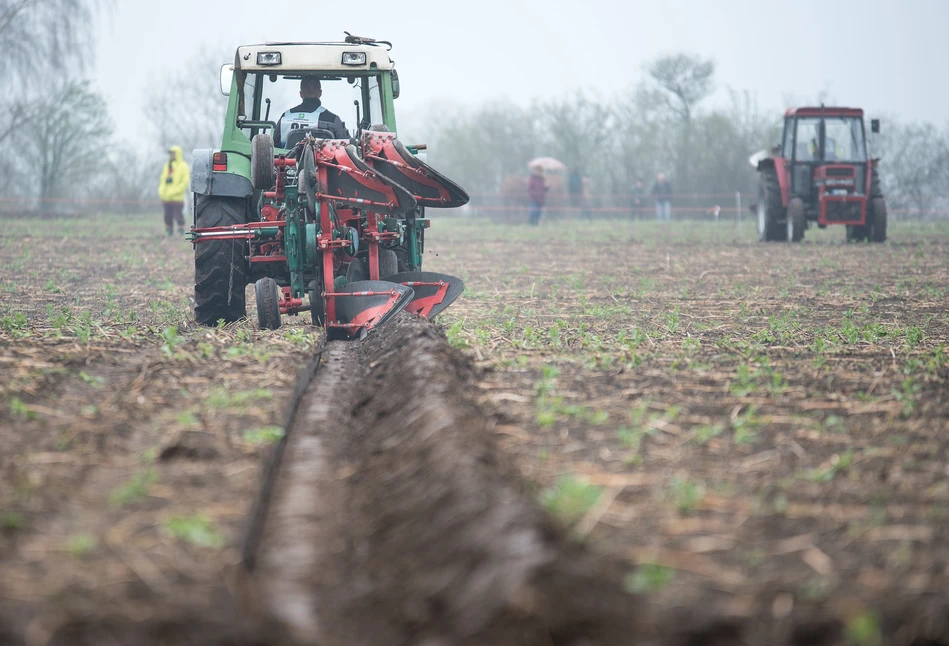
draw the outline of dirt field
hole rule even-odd
[[[895,226],[886,246],[844,245],[842,231],[811,232],[803,245],[757,245],[749,227],[614,222],[526,227],[437,220],[427,245],[426,269],[460,275],[469,289],[440,320],[450,340],[480,368],[471,386],[499,440],[544,505],[592,549],[630,562],[626,586],[646,600],[661,641],[689,643],[673,633],[707,630],[727,641],[740,630],[748,643],[909,643],[921,636],[949,644],[949,313],[949,226]],[[295,375],[319,340],[304,319],[286,319],[283,330],[260,333],[248,322],[221,329],[197,329],[189,319],[191,246],[161,239],[159,221],[110,217],[86,221],[5,220],[0,251],[0,628],[42,644],[71,616],[110,614],[140,620],[160,618],[170,601],[199,613],[227,595],[244,517],[252,501],[261,457],[282,432],[283,412]]]

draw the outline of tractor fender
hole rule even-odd
[[[192,192],[198,195],[210,195],[213,149],[194,149],[192,156],[191,181],[191,188]]]
[[[208,195],[245,198],[253,195],[253,187],[248,177],[230,172],[212,172],[212,168],[214,149],[194,149],[192,158],[191,181],[192,192],[196,195]]]

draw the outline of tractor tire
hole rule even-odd
[[[387,249],[379,250],[379,274],[380,280],[385,280],[386,277],[399,273],[399,261],[395,251]]]
[[[261,331],[265,329],[276,330],[281,326],[281,315],[279,307],[280,291],[279,287],[274,279],[270,277],[264,277],[255,282],[255,292],[258,322],[258,327]]]
[[[255,135],[251,143],[251,184],[257,190],[269,190],[275,186],[274,146],[272,138],[268,133]]]
[[[349,264],[346,271],[346,275],[347,283],[362,281],[368,279],[368,273],[362,260],[358,258],[354,258]]]
[[[886,241],[887,235],[887,223],[888,215],[884,197],[872,197],[870,203],[870,218],[868,239],[872,242],[877,243],[882,243]]]
[[[764,169],[759,172],[759,186],[757,212],[759,242],[766,242],[781,241],[785,239],[785,231],[780,222],[785,218],[785,210],[783,206],[777,172],[773,169]]]
[[[226,324],[245,318],[245,289],[247,268],[245,242],[238,240],[212,240],[194,245],[195,272],[195,319],[199,324],[212,326],[223,320]],[[240,198],[205,196],[197,196],[195,206],[195,228],[237,225],[246,224],[246,201]]]
[[[786,225],[786,238],[789,243],[799,242],[803,239],[806,226],[805,210],[803,200],[798,197],[790,199],[787,210]]]
[[[876,167],[871,168],[870,198],[883,197],[882,188],[878,170]]]
[[[325,322],[325,305],[322,293],[322,287],[320,281],[314,280],[308,284],[307,292],[310,305],[311,321],[313,326],[323,327]]]

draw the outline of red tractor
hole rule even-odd
[[[782,143],[773,149],[773,154],[759,153],[751,158],[759,173],[759,193],[756,211],[760,241],[779,241],[798,242],[803,239],[806,228],[813,222],[821,228],[831,225],[845,225],[847,241],[886,241],[887,212],[877,170],[877,159],[869,158],[862,109],[820,106],[788,109],[785,115]],[[873,133],[879,132],[879,120],[873,120],[870,125]]]

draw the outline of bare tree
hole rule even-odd
[[[205,50],[196,55],[184,65],[162,77],[153,80],[144,97],[143,113],[153,133],[157,155],[172,145],[181,146],[187,159],[194,148],[214,148],[220,146],[227,103],[227,99],[220,92],[220,65],[228,60],[228,55],[220,54]]]
[[[677,115],[680,123],[679,142],[676,169],[676,179],[682,189],[691,190],[691,164],[690,155],[693,119],[699,103],[710,95],[713,90],[714,62],[692,55],[681,53],[658,58],[647,67],[648,74],[659,87],[658,98],[663,101],[670,112]]]
[[[29,151],[37,196],[41,199],[63,197],[80,192],[84,183],[94,177],[102,168],[107,141],[112,135],[112,127],[103,98],[84,83],[72,81],[53,88],[37,97],[29,121],[17,134],[17,148]]]
[[[8,144],[25,128],[31,128],[29,121],[37,106],[38,88],[37,79],[48,79],[51,72],[65,79],[86,69],[92,59],[92,22],[98,14],[111,8],[114,0],[0,0],[0,49],[4,56],[3,73],[0,77],[0,176],[0,193],[21,186],[23,178],[22,166],[18,164],[16,148]]]
[[[4,83],[30,87],[38,75],[49,70],[63,72],[81,71],[90,59],[93,43],[91,26],[98,11],[112,8],[111,0],[0,0],[0,51],[4,52]]]

